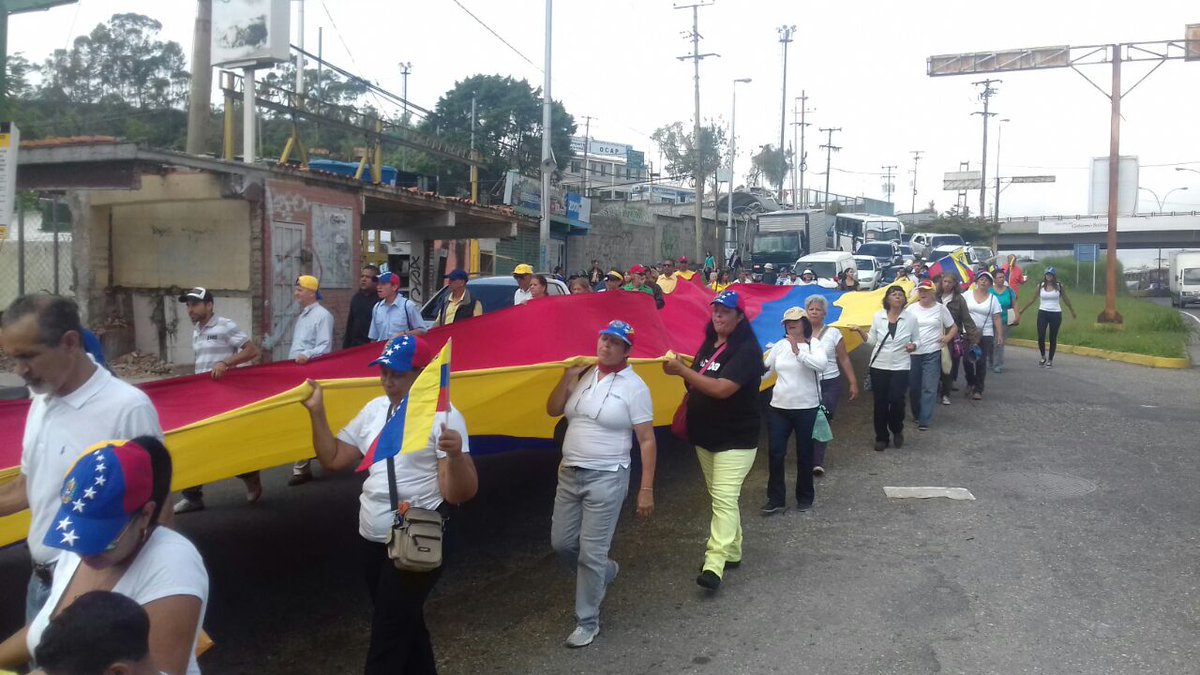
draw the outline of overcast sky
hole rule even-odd
[[[842,127],[832,141],[843,149],[832,157],[831,192],[882,198],[882,166],[899,165],[897,210],[909,210],[913,150],[924,150],[918,178],[918,209],[934,199],[940,211],[954,203],[955,193],[942,190],[942,174],[968,161],[978,169],[981,151],[980,107],[973,76],[928,78],[925,57],[938,54],[1040,46],[1182,39],[1185,23],[1200,23],[1200,5],[1194,0],[1010,0],[1000,3],[870,0],[812,3],[789,0],[719,0],[700,11],[701,51],[721,54],[701,62],[702,118],[730,119],[731,79],[751,76],[753,83],[739,86],[737,128],[739,146],[738,183],[743,182],[750,150],[779,140],[782,57],[776,28],[786,24],[798,27],[789,54],[787,121],[792,122],[793,98],[805,89],[810,99],[807,187],[823,186],[825,160],[819,127]],[[324,27],[325,58],[399,93],[399,61],[410,61],[409,99],[428,108],[456,81],[477,73],[495,73],[528,79],[538,87],[542,81],[544,2],[532,0],[426,0],[306,0],[306,47],[315,53],[318,27]],[[691,29],[691,10],[674,10],[671,0],[559,0],[555,3],[553,94],[583,126],[582,115],[593,115],[592,137],[631,144],[658,165],[658,151],[647,136],[660,126],[678,120],[690,124],[693,106],[691,63],[675,59],[691,50],[681,33]],[[991,110],[1012,121],[1004,125],[1000,175],[1057,175],[1056,185],[1013,185],[1001,197],[1001,215],[1075,214],[1086,211],[1089,161],[1108,152],[1109,101],[1074,71],[1061,69],[1002,74]],[[1168,209],[1200,209],[1200,173],[1173,170],[1176,165],[1200,170],[1200,62],[1167,61],[1123,101],[1122,153],[1140,157],[1140,184],[1161,196],[1178,187],[1163,206]],[[117,12],[144,13],[163,22],[163,38],[179,41],[190,58],[195,5],[191,0],[82,0],[78,4],[11,18],[9,49],[38,61]],[[1127,88],[1152,67],[1152,62],[1126,64],[1122,75]],[[1080,69],[1107,90],[1111,69],[1098,64]],[[462,7],[468,9],[534,63],[529,63],[482,27]],[[994,175],[996,133],[992,125],[988,175]]]

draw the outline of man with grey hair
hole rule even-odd
[[[163,435],[156,410],[144,392],[114,377],[107,369],[99,367],[83,348],[83,329],[76,304],[68,298],[46,294],[20,296],[5,310],[0,326],[0,345],[16,364],[16,370],[33,394],[23,434],[20,476],[0,485],[0,517],[30,509],[31,521],[27,542],[34,567],[26,594],[26,620],[31,622],[48,598],[59,550],[45,545],[44,540],[59,509],[63,478],[86,449],[103,441],[149,435],[161,439]]]

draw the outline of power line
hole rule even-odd
[[[458,0],[453,0],[455,4],[486,30],[512,51],[540,72],[544,72],[542,68],[514,46],[493,29],[485,22],[473,13]]]
[[[325,1],[321,0],[322,6],[329,20],[334,31],[346,52],[352,64],[356,70],[361,70],[354,57],[352,52],[340,31]],[[371,92],[375,98],[382,108],[382,101],[372,87]]]

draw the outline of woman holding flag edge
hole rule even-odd
[[[424,616],[424,603],[440,575],[442,567],[426,572],[401,571],[389,559],[388,541],[398,517],[391,505],[394,489],[401,513],[408,507],[437,510],[445,518],[449,504],[459,504],[474,497],[478,484],[475,467],[469,453],[468,432],[463,416],[448,402],[449,344],[435,357],[424,338],[402,335],[389,341],[380,356],[370,364],[379,366],[383,395],[372,400],[334,437],[326,417],[321,384],[308,380],[313,392],[302,404],[309,410],[316,458],[327,472],[355,467],[369,471],[360,495],[359,529],[364,577],[374,606],[365,673],[436,673],[436,662]],[[395,476],[389,486],[389,472]]]

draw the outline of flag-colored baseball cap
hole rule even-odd
[[[54,520],[54,526],[47,533],[43,541],[44,545],[73,552],[85,557],[102,554],[116,541],[135,513],[151,500],[153,489],[153,471],[150,455],[144,447],[130,441],[107,441],[91,447],[77,461],[65,477],[60,494],[62,503]]]
[[[735,291],[731,291],[727,290],[720,293],[712,300],[710,304],[718,304],[733,309],[744,312],[744,306],[740,294]]]
[[[213,302],[213,294],[204,287],[195,287],[182,294],[178,298],[180,302]]]
[[[401,285],[401,280],[399,276],[392,272],[387,272],[380,275],[376,281],[380,284],[385,284],[398,287]]]
[[[935,286],[932,280],[926,277],[920,281],[917,285],[917,290],[933,290]]]
[[[633,337],[635,333],[635,329],[629,324],[623,321],[617,320],[613,320],[604,329],[600,331],[600,335],[609,335],[619,339],[631,346],[633,345]]]
[[[417,368],[423,368],[432,361],[434,354],[427,341],[417,336],[406,335],[395,337],[388,341],[379,357],[370,362],[370,366],[380,365],[398,373],[405,373]]]
[[[531,265],[524,263],[516,265],[512,273],[513,276],[533,275],[534,271]]]

